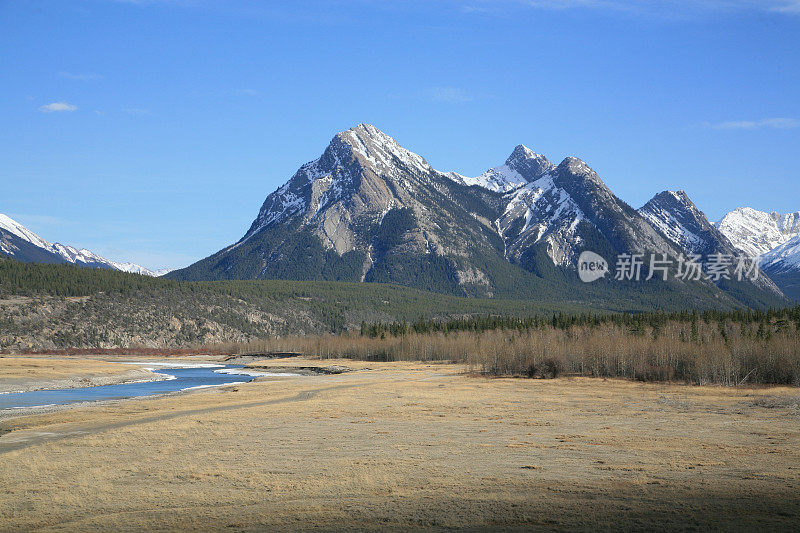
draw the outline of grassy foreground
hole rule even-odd
[[[0,531],[53,530],[308,530],[493,528],[501,530],[560,529],[794,529],[800,520],[800,447],[800,399],[795,388],[696,387],[581,378],[542,380],[468,377],[462,365],[334,361],[356,370],[343,375],[307,378],[271,378],[219,390],[65,410],[44,415],[5,419],[0,425]],[[291,359],[265,362],[261,366],[314,365],[320,361]]]

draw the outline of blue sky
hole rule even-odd
[[[637,208],[662,189],[684,189],[713,221],[739,205],[784,212],[800,210],[800,2],[785,0],[530,0],[353,1],[277,2],[190,0],[94,0],[52,1],[0,0],[0,210],[52,241],[85,247],[115,260],[130,260],[151,268],[184,266],[241,238],[267,195],[287,180],[302,163],[318,157],[334,134],[361,122],[372,123],[427,159],[435,168],[474,175],[502,162],[520,142],[558,162],[570,154],[586,160],[621,198]]]

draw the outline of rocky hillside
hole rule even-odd
[[[89,269],[63,264],[31,264],[0,258],[0,351],[37,350],[60,348],[108,348],[137,346],[157,348],[171,348],[244,341],[291,334],[332,333],[360,328],[361,322],[393,322],[495,315],[524,317],[538,314],[549,316],[558,312],[573,313],[605,310],[648,309],[647,301],[629,299],[606,302],[603,308],[587,308],[569,299],[543,301],[463,298],[387,284],[272,280],[202,282],[179,282],[102,269]],[[672,302],[673,309],[679,308],[680,302]]]

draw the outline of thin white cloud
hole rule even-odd
[[[125,113],[132,115],[152,115],[152,112],[150,110],[142,108],[127,108],[123,110],[126,112]]]
[[[247,89],[239,89],[235,91],[237,95],[250,96],[257,96],[261,94],[260,91],[253,89],[245,88]]]
[[[63,71],[59,72],[59,76],[68,79],[78,81],[93,81],[100,80],[104,78],[101,74],[87,73],[74,73]]]
[[[792,118],[768,118],[757,120],[748,120],[730,121],[714,124],[706,124],[706,126],[714,129],[725,130],[739,130],[770,129],[791,129],[800,127],[800,120]]]
[[[198,4],[198,0],[112,0],[117,3],[132,4],[140,5],[163,4],[172,4],[186,6],[194,6]]]
[[[61,226],[71,224],[73,222],[62,218],[49,215],[14,213],[8,215],[13,219],[18,221],[27,227],[44,226]]]
[[[75,111],[79,108],[77,106],[63,102],[55,102],[41,106],[39,110],[44,113],[59,112],[71,112]]]
[[[436,87],[432,87],[424,91],[424,98],[435,102],[450,103],[463,103],[475,100],[474,96],[465,90],[456,87],[444,86],[440,86]]]
[[[791,15],[800,15],[800,0],[435,0],[439,3],[452,6],[464,13],[475,15],[503,15],[515,8],[528,8],[552,10],[563,10],[581,8],[602,9],[646,16],[660,16],[668,18],[679,18],[687,16],[710,15],[728,12],[732,13],[749,11],[779,13]],[[117,3],[142,6],[163,5],[171,5],[185,7],[198,7],[211,4],[205,0],[109,0]],[[400,2],[375,2],[375,0],[359,0],[360,4],[368,8],[383,4],[416,6],[433,3],[433,0],[423,0]],[[247,14],[266,13],[271,17],[287,15],[283,11],[269,9],[265,11],[251,7],[245,10]],[[229,10],[241,10],[242,6],[232,2],[218,4]],[[319,22],[322,16],[322,12],[314,11]],[[330,0],[330,4],[336,6],[338,2]]]
[[[619,11],[641,14],[679,16],[729,12],[758,11],[792,14],[800,14],[800,0],[635,0],[471,0],[463,1],[459,0],[463,12],[474,13],[503,12],[513,6],[547,10],[562,10],[586,8]]]
[[[527,0],[525,3],[531,7],[546,9],[561,9],[585,7],[596,7],[617,8],[622,7],[627,3],[623,1],[593,0]]]
[[[773,6],[772,11],[795,14],[800,14],[800,0],[789,1],[783,2],[779,5]]]

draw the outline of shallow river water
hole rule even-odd
[[[248,382],[260,374],[251,372],[235,365],[207,365],[188,368],[172,368],[167,364],[155,365],[146,363],[144,366],[158,373],[170,376],[168,380],[144,382],[132,382],[120,384],[67,389],[43,390],[0,394],[0,409],[7,409],[57,405],[88,401],[117,399],[146,396],[197,388],[209,387]]]

